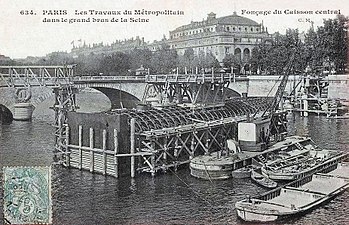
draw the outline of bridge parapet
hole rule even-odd
[[[169,82],[170,83],[223,83],[228,82],[245,81],[249,79],[246,77],[241,77],[237,76],[234,74],[161,74],[159,75],[145,75],[145,82],[148,83],[165,83]]]
[[[74,76],[72,80],[75,84],[90,83],[108,83],[106,82],[115,83],[144,83],[145,81],[145,76],[143,75],[139,75],[141,76]]]
[[[208,74],[155,74],[153,75],[124,76],[76,76],[72,78],[73,82],[79,84],[84,83],[99,82],[97,83],[104,82],[113,82],[136,83],[164,83],[168,82],[173,83],[177,82],[180,83],[221,83],[229,81],[229,82],[248,81],[250,78],[237,76],[233,74],[212,74],[214,75]]]

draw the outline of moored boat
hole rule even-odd
[[[255,170],[254,169],[251,173],[251,179],[258,184],[264,187],[269,188],[276,188],[278,184],[274,181],[263,175]]]
[[[307,152],[303,154],[301,154],[281,160],[275,161],[268,163],[261,168],[262,174],[274,180],[294,180],[313,174],[317,172],[327,172],[332,170],[336,168],[339,162],[344,158],[348,156],[348,153],[344,153],[340,151],[334,150],[330,150],[318,149],[314,149]]]
[[[314,174],[316,175],[309,176],[296,181],[284,187],[281,187],[268,192],[261,196],[256,198],[251,198],[240,201],[235,204],[237,211],[238,217],[246,221],[255,222],[268,222],[277,220],[297,214],[302,213],[316,206],[342,192],[349,187],[349,183],[345,179],[331,176],[329,175],[324,175]]]
[[[237,158],[233,156],[219,156],[217,152],[216,152],[210,155],[204,155],[193,158],[190,162],[190,167],[191,175],[197,178],[200,178],[210,180],[223,179],[227,179],[232,177],[232,173],[234,162]]]
[[[286,158],[306,153],[313,148],[313,144],[310,138],[295,136],[290,136],[284,140],[276,143],[265,150],[261,152],[256,152],[242,151],[223,155],[221,151],[210,153],[212,154],[197,156],[190,160],[190,165],[191,175],[197,178],[210,180],[211,179],[226,179],[234,177],[250,177],[251,170],[244,171],[246,166],[252,165],[254,161],[259,163],[259,167],[269,161],[279,161]]]
[[[257,167],[253,165],[248,165],[250,166],[243,167],[239,169],[235,170],[232,171],[232,177],[234,178],[241,179],[246,178],[250,178],[251,176],[252,171],[255,169],[257,169]]]

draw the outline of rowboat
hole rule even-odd
[[[276,188],[278,184],[274,181],[270,179],[269,178],[264,176],[260,173],[259,173],[255,170],[254,169],[251,173],[251,179],[258,184],[267,188]]]
[[[250,165],[249,166],[243,167],[239,169],[235,170],[232,171],[232,177],[234,178],[241,179],[246,178],[250,178],[251,176],[252,171],[258,168],[256,167],[258,166]]]
[[[349,185],[348,181],[342,178],[334,177],[330,175],[314,174],[314,175],[302,178],[302,179],[295,181],[286,186],[275,189],[266,193],[259,197],[246,199],[240,201],[235,204],[238,217],[246,221],[253,222],[268,222],[282,219],[283,218],[303,213],[311,209],[332,198],[347,189]]]

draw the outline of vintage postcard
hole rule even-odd
[[[267,222],[282,224],[349,224],[349,174],[349,98],[348,33],[349,7],[346,0],[288,0],[284,1],[268,0],[76,0],[0,0],[0,224],[54,224],[61,225],[128,224],[132,225],[209,224],[263,224]]]

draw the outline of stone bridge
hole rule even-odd
[[[229,74],[171,74],[126,76],[78,76],[73,74],[73,67],[61,66],[19,66],[15,67],[7,66],[0,67],[0,104],[4,105],[13,112],[16,101],[19,97],[27,95],[28,91],[30,92],[30,102],[34,107],[51,96],[52,96],[51,88],[53,88],[68,84],[79,89],[88,88],[96,89],[106,95],[110,100],[112,108],[129,108],[134,107],[136,103],[145,99],[149,85],[157,86],[157,91],[169,92],[168,94],[174,91],[161,89],[171,89],[170,84],[174,84],[179,83],[187,87],[184,88],[190,89],[196,85],[200,85],[205,83],[218,84],[229,84],[229,86],[224,86],[225,92],[227,96],[241,96],[242,93],[247,93],[249,85],[247,77],[240,77]],[[199,93],[204,91],[200,89],[188,94],[192,101],[197,100]],[[222,88],[212,86],[206,90],[207,96],[213,98],[214,93],[209,93],[211,88],[217,90]],[[21,94],[22,90],[27,92]]]
[[[147,93],[147,86],[155,83],[159,83],[163,84],[169,82],[181,83],[182,82],[189,83],[212,82],[212,76],[192,76],[192,80],[188,79],[189,75],[179,75],[181,76],[173,75],[148,75],[144,76],[126,76],[128,77],[120,76],[80,76],[74,78],[74,86],[80,89],[85,88],[93,88],[103,93],[110,99],[112,108],[133,108],[137,102],[145,100]],[[232,77],[229,81],[229,85],[227,89],[227,96],[241,96],[242,93],[248,93],[248,79],[245,77]],[[182,77],[185,80],[181,80]]]

